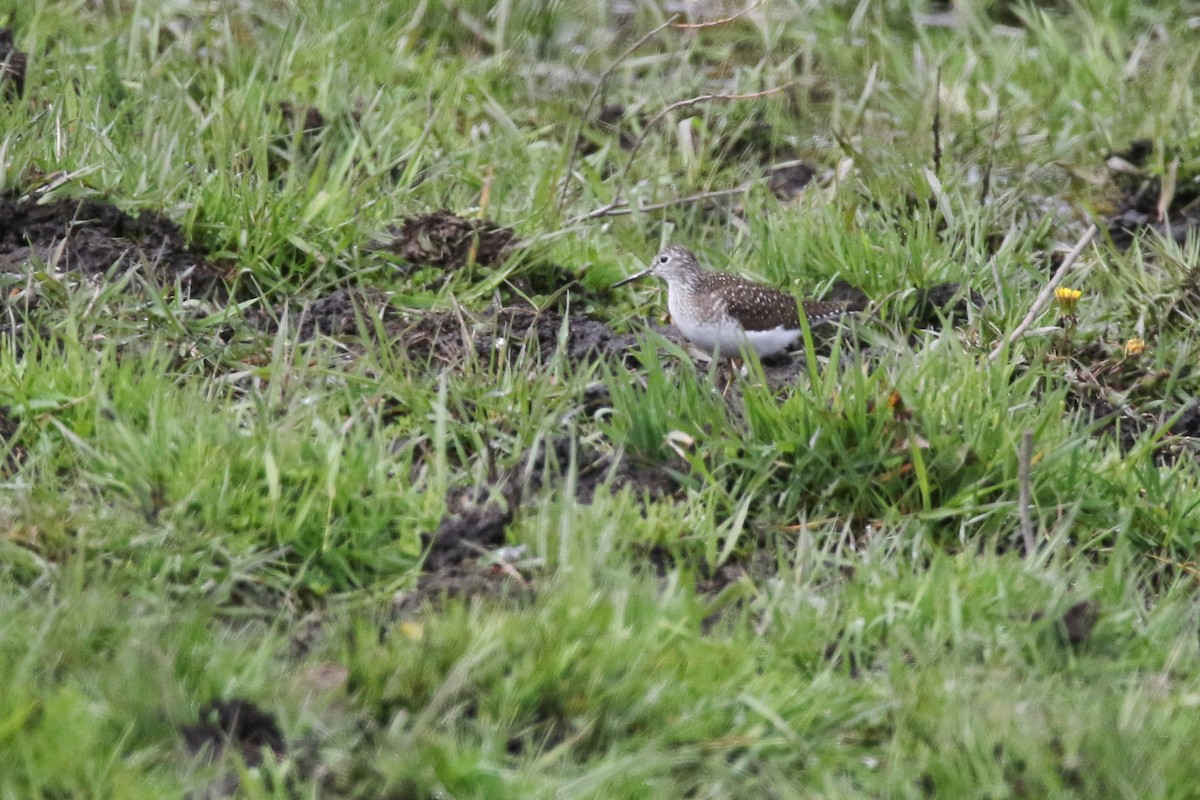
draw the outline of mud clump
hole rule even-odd
[[[802,162],[797,161],[767,168],[766,173],[769,189],[776,198],[785,202],[796,198],[801,195],[803,191],[817,176],[817,171],[812,167]]]
[[[410,358],[416,361],[434,360],[448,364],[458,364],[468,358],[478,358],[486,362],[500,354],[507,359],[517,358],[522,352],[535,351],[544,363],[560,352],[573,363],[603,358],[621,357],[636,345],[636,336],[614,333],[607,324],[583,315],[564,316],[554,311],[540,311],[528,306],[511,306],[485,313],[476,320],[451,312],[435,312],[425,315],[397,333]]]
[[[870,304],[870,299],[866,292],[843,279],[838,279],[831,286],[822,299],[823,302],[832,302],[845,303],[847,312],[860,312],[866,310]]]
[[[219,774],[197,791],[186,795],[187,800],[212,800],[238,796],[241,788],[241,773],[246,767],[253,768],[263,765],[265,751],[269,750],[277,760],[286,755],[288,748],[275,717],[249,700],[234,698],[210,703],[200,710],[199,722],[179,727],[188,753],[208,764],[220,764]]]
[[[1180,412],[1178,417],[1170,427],[1171,434],[1183,436],[1195,439],[1200,439],[1200,401],[1193,400]]]
[[[432,267],[446,269],[459,269],[470,263],[493,267],[504,262],[519,241],[511,229],[499,226],[489,220],[466,220],[443,208],[428,215],[408,217],[400,225],[389,227],[378,245],[371,249],[375,252],[384,251],[394,254],[412,267]]]
[[[301,129],[305,134],[318,132],[326,126],[326,119],[318,108],[311,106],[297,106],[284,100],[277,105],[284,122],[290,126],[294,126],[299,121],[303,122]]]
[[[1176,159],[1178,174],[1172,174],[1168,193],[1164,195],[1164,176],[1154,174],[1145,168],[1154,152],[1154,143],[1149,140],[1134,140],[1126,150],[1110,154],[1106,162],[1114,185],[1120,194],[1115,210],[1106,220],[1110,237],[1117,247],[1128,247],[1139,234],[1150,230],[1181,244],[1186,242],[1190,231],[1200,227],[1200,172],[1184,172],[1188,159]]]
[[[457,564],[503,545],[507,527],[513,521],[516,504],[520,502],[521,488],[513,481],[503,481],[499,487],[499,498],[487,497],[488,491],[486,487],[479,490],[452,490],[447,500],[447,510],[434,534],[422,537],[428,547],[424,567],[425,571],[436,571]]]
[[[396,336],[410,359],[415,362],[437,361],[448,364],[456,364],[462,361],[473,348],[471,341],[471,332],[465,319],[459,315],[449,311],[436,311],[408,321],[396,332]]]
[[[281,179],[302,160],[314,157],[323,143],[323,134],[329,122],[318,108],[284,101],[273,105],[268,103],[263,110],[268,116],[276,115],[276,128],[272,135],[267,157],[267,173],[273,179]]]
[[[545,489],[551,476],[559,474],[573,462],[575,472],[574,499],[581,504],[592,503],[599,488],[607,482],[613,492],[623,489],[640,490],[644,495],[654,498],[669,496],[678,488],[675,479],[662,467],[643,465],[625,459],[619,460],[581,444],[566,435],[526,453],[518,462],[520,466],[480,487],[452,489],[447,498],[447,510],[435,531],[422,537],[428,549],[424,567],[426,571],[438,571],[504,545],[507,527],[513,522],[517,508]]]
[[[554,476],[560,476],[568,465],[574,463],[574,499],[581,504],[591,503],[600,488],[606,484],[614,491],[629,489],[641,492],[644,498],[670,497],[679,487],[666,468],[616,460],[564,435],[523,455],[518,467],[478,488],[452,490],[447,499],[447,509],[436,530],[421,537],[428,550],[416,590],[396,598],[396,611],[401,614],[412,613],[426,604],[457,597],[502,596],[532,597],[535,584],[528,569],[523,571],[503,549],[508,529],[520,508],[545,490]],[[524,548],[510,548],[518,555]]]
[[[1099,616],[1100,607],[1098,602],[1093,600],[1078,602],[1065,612],[1059,621],[1061,634],[1065,642],[1073,647],[1078,647],[1085,643],[1091,635]]]
[[[362,323],[374,321],[386,322],[398,318],[398,314],[389,303],[386,293],[376,289],[342,288],[314,301],[299,314],[298,332],[302,340],[313,338],[317,334],[332,336],[348,335],[359,331]]]
[[[520,342],[525,348],[536,347],[543,361],[553,357],[561,348],[569,361],[575,363],[598,357],[618,357],[635,344],[636,340],[632,335],[618,335],[604,322],[582,315],[576,315],[566,318],[556,312],[540,311],[527,306],[512,306],[498,310],[492,318],[492,334],[477,341],[477,350],[482,354],[496,349],[502,344],[511,350],[512,342]],[[566,325],[565,340],[560,342],[565,319]]]
[[[945,322],[953,326],[967,322],[971,308],[981,309],[987,304],[982,294],[973,290],[965,290],[958,282],[947,282],[925,289],[917,290],[914,301],[907,315],[915,327],[940,329]]]
[[[301,342],[311,341],[318,336],[343,337],[356,335],[360,333],[370,336],[377,330],[377,322],[384,331],[399,324],[400,314],[390,303],[386,292],[371,288],[343,287],[303,304],[286,303],[268,310],[258,309],[247,313],[247,321],[257,330],[275,333],[285,327]]]
[[[191,295],[218,295],[224,292],[224,285],[218,273],[199,252],[188,245],[178,225],[159,214],[145,211],[134,217],[106,202],[88,199],[59,199],[41,205],[32,197],[19,198],[13,191],[0,196],[0,272],[23,272],[31,264],[47,264],[59,270],[88,275],[102,275],[116,267],[127,268],[136,265],[158,285],[177,283]]]
[[[239,753],[248,766],[262,765],[264,747],[280,757],[288,751],[283,735],[274,716],[247,699],[235,698],[210,703],[201,709],[199,723],[179,727],[190,754],[204,756],[211,762],[217,760],[229,747]]]
[[[398,596],[395,601],[395,611],[402,615],[414,614],[426,606],[435,607],[450,600],[475,597],[531,599],[536,595],[536,587],[531,571],[503,561],[488,563],[473,560],[457,564],[453,564],[432,573],[426,573],[421,576],[416,589]]]

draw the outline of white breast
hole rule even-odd
[[[739,324],[723,312],[711,318],[702,318],[695,313],[695,306],[683,302],[673,292],[668,297],[668,307],[675,325],[694,346],[712,355],[718,354],[728,357],[735,357],[746,349],[751,348],[761,357],[781,352],[800,337],[802,331],[786,329],[782,326],[766,331],[744,331]]]

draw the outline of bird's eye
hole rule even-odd
[[[663,254],[658,257],[658,263],[666,265],[669,262],[670,258],[667,254]]]

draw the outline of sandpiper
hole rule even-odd
[[[715,357],[739,358],[750,348],[761,358],[779,353],[795,342],[802,334],[797,301],[793,296],[772,287],[730,274],[703,270],[692,253],[685,247],[672,245],[659,252],[650,267],[618,282],[614,288],[649,275],[660,278],[666,282],[668,291],[667,305],[674,323],[693,345]],[[810,326],[836,319],[849,310],[847,303],[806,301],[801,305]]]

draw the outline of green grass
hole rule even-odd
[[[312,0],[33,2],[0,11],[31,59],[25,97],[0,113],[0,187],[14,196],[91,197],[173,219],[228,280],[232,299],[187,297],[121,265],[94,279],[64,270],[53,257],[6,265],[0,392],[6,449],[0,489],[0,798],[219,796],[222,786],[244,797],[660,798],[1192,797],[1200,681],[1195,573],[1200,533],[1200,470],[1195,429],[1198,236],[1181,244],[1149,233],[1124,250],[1101,235],[1065,282],[1084,291],[1068,334],[1054,305],[991,361],[1090,217],[1113,213],[1123,196],[1104,159],[1141,138],[1151,142],[1143,180],[1175,180],[1178,196],[1193,196],[1200,163],[1194,2],[957,3],[955,25],[933,24],[938,7],[915,2],[809,4],[770,0],[743,18],[707,29],[666,29],[618,64],[627,46],[669,18],[653,3],[622,15],[611,3]],[[874,301],[849,338],[815,348],[793,384],[769,386],[757,365],[722,398],[714,373],[648,330],[663,314],[660,294],[608,290],[667,241],[689,245],[708,261],[809,296],[848,280]],[[629,360],[581,361],[505,344],[419,358],[395,323],[360,310],[355,336],[298,336],[306,306],[343,287],[385,291],[397,316],[448,310],[483,338],[494,299],[532,301],[642,338]],[[424,541],[462,488],[493,487],[510,474],[540,482],[505,529],[529,589],[448,599],[413,614],[397,603],[419,584]],[[504,265],[406,271],[371,245],[391,223],[440,208],[513,227],[526,244]],[[275,716],[289,748],[260,764],[228,747],[211,762],[187,751],[182,733],[211,701],[244,697]],[[587,504],[575,494],[594,458],[675,476],[674,495],[648,498],[610,474]],[[984,298],[956,325],[921,328],[909,316],[922,291],[950,281]],[[819,177],[790,203],[771,195],[763,168],[799,158]],[[740,196],[570,223],[607,203],[654,204],[745,185]],[[620,103],[638,153],[579,115]],[[1061,619],[1084,600],[1099,609],[1094,630],[1072,644]],[[667,104],[705,94],[740,95],[786,87],[757,98],[697,102],[648,124]],[[327,124],[308,134],[279,105],[319,108]],[[572,455],[536,467],[529,453],[565,436]],[[1025,481],[1038,548],[1023,554],[1020,517]],[[1018,456],[1026,432],[1034,438],[1029,467]],[[935,175],[934,114],[943,154]],[[691,23],[734,13],[714,6]],[[580,129],[592,145],[571,156]]]

